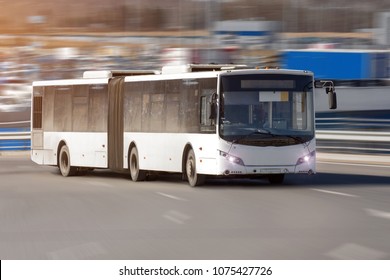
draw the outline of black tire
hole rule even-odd
[[[140,170],[139,167],[139,157],[137,148],[134,146],[133,148],[132,146],[129,156],[128,163],[129,167],[129,171],[131,178],[134,182],[140,181],[144,181],[146,178],[147,173],[146,172],[145,170]]]
[[[69,148],[65,145],[61,147],[59,155],[59,160],[58,164],[60,172],[64,177],[73,176],[77,173],[77,168],[71,165]]]
[[[193,187],[198,186],[204,184],[206,177],[206,176],[202,174],[198,174],[196,168],[196,160],[194,150],[190,149],[187,154],[185,169],[187,179],[189,184]]]
[[[268,179],[270,183],[274,185],[278,184],[282,184],[284,180],[285,174],[270,174],[272,175],[268,175]]]

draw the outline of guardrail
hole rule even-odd
[[[316,134],[317,142],[317,149],[322,152],[334,152],[341,153],[343,152],[365,154],[390,154],[390,132],[366,131],[352,131],[330,130],[317,130]],[[0,151],[30,150],[31,146],[31,136],[30,127],[21,127],[19,128],[7,127],[5,128],[0,128]]]
[[[366,131],[350,131],[328,130],[319,130],[316,132],[317,142],[317,150],[325,152],[343,152],[365,154],[390,154],[390,132]]]
[[[23,121],[19,122],[14,122],[0,123],[0,151],[9,151],[30,150],[31,148],[31,134],[29,125],[30,121]],[[13,126],[21,126],[19,127],[11,127]]]
[[[317,149],[321,152],[358,154],[375,155],[390,155],[390,110],[366,110],[364,111],[346,111],[324,112],[316,113],[317,143]]]

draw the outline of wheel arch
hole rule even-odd
[[[58,145],[57,150],[57,166],[59,166],[59,160],[61,148],[64,146],[68,146],[69,149],[69,147],[66,142],[65,140],[61,140]]]
[[[135,141],[133,141],[129,144],[127,154],[127,164],[129,164],[130,157],[130,153],[132,148],[135,147],[138,149],[136,144]],[[129,166],[128,167],[129,169]]]
[[[187,143],[184,148],[183,150],[182,159],[182,169],[183,179],[186,180],[187,180],[186,168],[186,164],[188,152],[192,149],[193,151],[193,148],[191,143]]]
[[[130,162],[129,164],[130,158],[130,153],[132,148],[136,147],[138,150],[137,143],[136,144],[134,140],[132,141],[131,141],[128,148],[127,149],[127,159],[125,163],[127,165],[127,169],[131,168],[130,167]]]

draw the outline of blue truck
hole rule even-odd
[[[329,49],[324,50],[312,49],[305,49],[303,50],[286,50],[282,52],[282,56],[281,67],[287,69],[294,69],[309,70],[314,73],[316,79],[349,80],[376,79],[390,78],[390,51],[362,50],[351,50]]]

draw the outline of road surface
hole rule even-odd
[[[319,163],[317,176],[287,176],[284,185],[270,186],[267,180],[209,180],[203,187],[191,188],[176,175],[161,176],[152,181],[134,183],[125,175],[103,170],[94,171],[85,176],[63,178],[55,167],[39,166],[31,162],[27,156],[2,156],[0,160],[0,259],[172,259],[366,259],[390,259],[390,167],[371,164],[353,164],[338,162]]]

